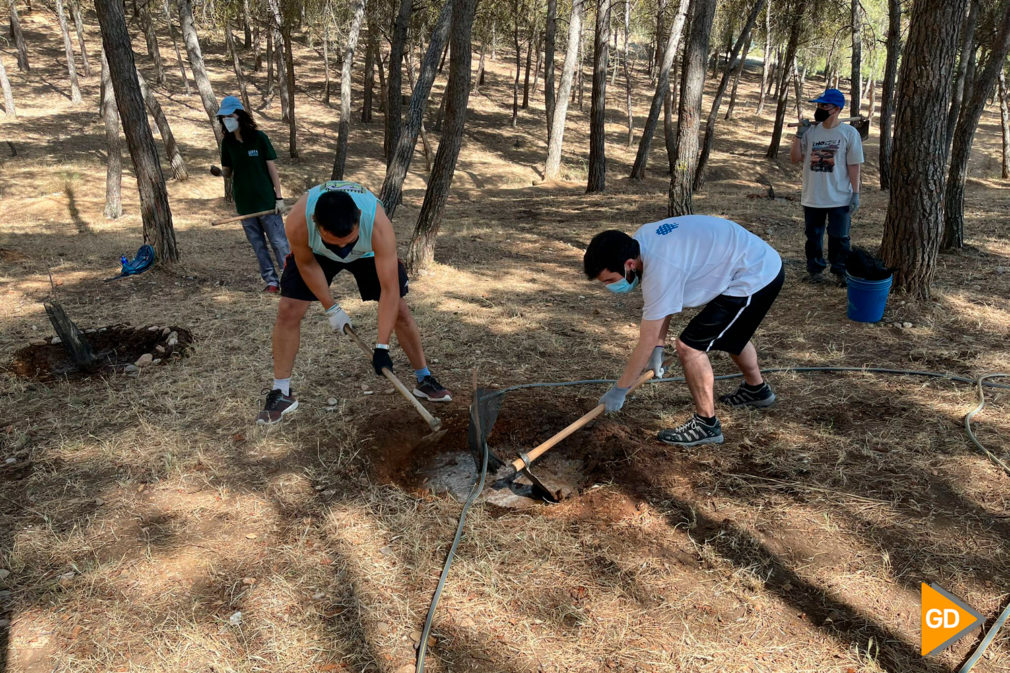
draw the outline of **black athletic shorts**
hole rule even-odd
[[[343,270],[349,271],[354,277],[358,287],[360,296],[363,301],[378,301],[381,293],[381,286],[377,275],[374,257],[360,258],[347,263],[341,263],[320,255],[314,255],[324,273],[328,285],[332,282],[333,278]],[[293,254],[287,254],[280,282],[280,292],[282,297],[314,302],[317,298],[305,283],[298,269]],[[408,292],[408,281],[405,266],[398,260],[399,297],[404,297]]]
[[[737,297],[720,295],[711,301],[692,319],[679,336],[680,340],[688,346],[701,351],[720,350],[736,355],[740,354],[754,333],[778,295],[784,282],[784,267],[769,284],[749,297]]]

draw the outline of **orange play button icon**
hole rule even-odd
[[[921,655],[926,656],[938,653],[981,625],[983,620],[982,615],[960,599],[934,584],[930,585],[921,583]]]

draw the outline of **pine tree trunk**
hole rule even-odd
[[[72,103],[80,103],[82,98],[76,71],[75,58],[72,44],[68,28],[63,4],[63,0],[55,0],[55,4],[56,8],[60,27],[63,38],[69,78],[71,86],[71,99]]]
[[[329,5],[327,5],[324,20],[323,55],[324,69],[324,75],[325,81],[324,85],[323,102],[328,106],[330,105],[331,89],[330,71],[329,50],[329,28],[330,18]]]
[[[555,61],[557,22],[557,0],[547,0],[547,12],[545,33],[544,72],[544,89],[547,130],[547,140],[549,146],[553,123],[553,117],[556,106],[555,77]],[[484,50],[482,46],[479,70],[481,77],[483,74],[483,64]]]
[[[583,34],[580,38],[578,54],[579,55],[577,75],[578,83],[578,106],[580,111],[583,111],[584,91],[585,50],[585,38]]]
[[[738,87],[746,62],[750,49],[750,40],[745,41],[743,54],[739,60],[733,76],[733,85],[731,91],[730,98],[724,118],[726,121],[731,119],[735,110],[737,98]]]
[[[141,23],[145,38],[148,53],[154,63],[156,75],[156,83],[160,85],[165,83],[165,74],[154,22],[150,10],[150,3],[154,0],[141,0]]]
[[[241,100],[246,111],[250,111],[253,109],[249,100],[246,80],[242,68],[233,37],[229,20],[225,18],[225,26],[224,24],[227,52],[231,56],[233,63],[233,67],[240,92]]]
[[[263,55],[261,48],[263,34],[270,31],[262,31],[258,23],[254,26],[253,45],[254,62],[253,71],[258,72],[262,71]]]
[[[274,46],[275,70],[277,78],[279,95],[281,106],[281,120],[290,123],[290,102],[289,81],[287,76],[287,72],[285,52],[285,41],[281,32],[275,26],[273,31],[274,35],[273,40]]]
[[[300,156],[297,145],[295,103],[296,82],[295,77],[291,30],[291,21],[287,20],[285,24],[285,28],[282,32],[285,56],[284,63],[286,67],[286,86],[288,94],[288,101],[287,105],[289,128],[289,158],[296,159]]]
[[[470,88],[471,48],[471,33],[477,0],[454,0],[450,70],[445,94],[447,98],[445,128],[435,159],[434,166],[417,221],[408,248],[408,262],[412,269],[422,268],[433,260],[435,240],[440,227],[443,211],[448,198],[461,145]]]
[[[862,40],[862,33],[860,9],[860,0],[851,0],[851,23],[852,29],[850,91],[850,116],[859,116],[861,107],[862,76],[861,65],[862,54],[861,50]]]
[[[207,115],[219,147],[222,140],[222,131],[216,119],[218,104],[205,67],[201,49],[195,26],[190,0],[177,0],[177,5],[180,18],[180,25],[192,72],[194,77],[204,110]],[[116,0],[101,0],[105,2],[113,2]]]
[[[120,136],[121,126],[113,88],[110,77],[108,64],[103,50],[101,54],[102,64],[101,81],[102,79],[100,110],[104,122],[107,154],[107,168],[104,216],[108,219],[118,219],[122,214],[121,186],[122,182],[122,145]]]
[[[379,111],[385,113],[387,108],[386,95],[387,90],[385,78],[385,68],[386,64],[383,62],[382,51],[378,43],[375,50],[376,66],[376,70],[379,81],[379,88],[378,105]]]
[[[626,107],[628,122],[628,139],[627,146],[630,148],[633,144],[634,128],[634,124],[632,104],[632,83],[631,74],[629,66],[629,43],[631,4],[630,0],[625,0],[624,29],[624,38],[623,49],[624,53],[623,64],[623,73],[625,81]]]
[[[476,83],[472,89],[476,91],[484,84],[485,68],[485,59],[486,45],[482,42],[480,57],[478,65],[477,73],[475,77]]]
[[[152,245],[158,260],[169,264],[179,261],[164,177],[158,157],[157,150],[147,118],[136,72],[136,68],[122,4],[117,0],[94,0],[109,68],[109,74],[131,157],[138,186],[144,231],[144,240]]]
[[[967,0],[919,0],[912,5],[907,42],[902,59],[896,110],[890,197],[884,227],[881,254],[886,265],[897,269],[893,288],[905,291],[917,298],[929,299],[942,229],[942,213],[945,158],[944,153],[944,130],[951,94],[951,85],[959,30]]]
[[[533,69],[533,81],[531,87],[531,94],[535,96],[538,87],[542,61],[542,50],[544,37],[544,33],[540,31],[537,36],[537,42],[534,50],[536,58]]]
[[[1005,72],[1001,70],[998,81],[999,91],[998,89],[1001,119],[1002,153],[1002,168],[1001,177],[1004,179],[1010,179],[1010,101],[1010,97],[1006,80]]]
[[[962,106],[965,84],[969,77],[973,77],[973,67],[977,45],[975,39],[980,2],[972,1],[969,5],[967,18],[961,28],[959,47],[959,59],[957,63],[950,107],[948,111],[945,132],[945,146],[949,153],[955,129]]]
[[[244,40],[244,49],[249,50],[252,46],[252,36],[251,23],[252,23],[250,15],[249,2],[248,0],[243,0],[242,12]]]
[[[987,100],[993,91],[1003,70],[1010,47],[1010,11],[1004,11],[998,19],[998,35],[986,40],[984,65],[973,80],[965,84],[965,102],[959,114],[950,155],[950,166],[945,191],[944,216],[944,236],[941,245],[942,250],[958,249],[964,246],[963,219],[965,182],[973,139]],[[1007,3],[1003,2],[1002,9],[1007,10]]]
[[[900,32],[901,12],[900,0],[888,0],[888,26],[886,38],[886,52],[884,78],[882,89],[880,119],[880,134],[878,160],[879,167],[880,189],[885,192],[890,189],[892,136],[892,129],[895,105],[895,95],[898,64],[901,47],[901,36]]]
[[[0,59],[0,88],[2,90],[4,101],[4,107],[5,117],[9,119],[16,119],[17,115],[11,88],[7,73],[1,58]]]
[[[28,59],[26,45],[16,8],[15,1],[11,0],[9,5],[10,9],[10,28],[11,36],[15,43],[17,50],[17,61],[19,70],[25,72],[30,72],[30,65]]]
[[[649,74],[654,82],[658,74],[664,54],[664,38],[667,34],[665,26],[665,15],[667,4],[667,0],[658,0],[657,5],[655,37],[654,53],[650,63]]]
[[[423,121],[423,117],[437,69],[438,60],[446,41],[452,21],[453,0],[446,0],[433,28],[430,42],[422,63],[417,83],[413,88],[406,121],[402,125],[392,159],[388,165],[385,178],[380,193],[380,198],[387,213],[391,218],[402,198],[402,187],[408,171]]]
[[[340,85],[340,100],[341,104],[338,131],[338,144],[330,179],[342,181],[345,169],[349,131],[349,124],[351,113],[352,66],[354,55],[358,40],[365,9],[365,0],[355,0],[351,24],[347,37],[347,42],[343,52]]]
[[[265,59],[267,63],[267,69],[265,87],[265,100],[272,98],[275,92],[276,83],[274,63],[275,63],[273,42],[274,30],[272,25],[265,30],[267,35],[266,40],[266,54]]]
[[[763,112],[768,84],[769,69],[771,56],[772,37],[771,24],[772,8],[773,0],[768,0],[765,21],[765,43],[763,55],[762,73],[761,82],[759,93],[759,99],[755,113],[759,116]]]
[[[84,35],[83,23],[79,6],[77,0],[69,0],[69,5],[74,22],[81,54],[82,58],[82,73],[84,77],[90,77],[91,73],[89,60]]]
[[[363,96],[363,100],[360,119],[362,123],[371,123],[373,114],[373,97],[375,66],[375,55],[378,45],[376,38],[376,28],[372,20],[369,17],[368,24],[368,34],[366,46],[365,70]]]
[[[645,178],[648,156],[652,139],[658,123],[659,115],[669,97],[670,83],[670,74],[679,45],[680,38],[689,5],[689,0],[681,0],[671,27],[661,59],[656,89],[651,104],[649,114],[644,125],[635,161],[629,177],[641,180]]]
[[[693,213],[692,188],[699,150],[698,143],[703,89],[712,23],[715,11],[716,0],[693,0],[692,12],[682,71],[676,142],[676,151],[669,193],[668,215],[675,216]]]
[[[139,69],[137,72],[138,82],[147,110],[154,119],[165,146],[166,155],[169,159],[173,175],[176,180],[183,181],[188,179],[188,172],[173,133],[166,117],[159,103],[148,86]]]
[[[789,38],[785,52],[780,61],[781,68],[777,85],[778,94],[775,120],[771,142],[765,156],[774,160],[778,155],[788,103],[788,85],[789,69],[785,64],[792,64],[795,58],[799,43],[806,4],[801,2],[793,12]]]
[[[531,33],[528,37],[524,80],[523,91],[523,97],[521,109],[528,109],[529,105],[530,81],[530,77],[532,65],[532,56],[534,39],[532,33],[534,29],[531,22]]]
[[[520,9],[519,0],[513,0],[513,43],[515,55],[515,75],[513,85],[513,101],[511,123],[512,128],[517,128],[518,111],[519,107],[518,100],[519,83],[521,74],[521,46],[519,36],[519,19]]]
[[[714,135],[721,102],[733,73],[735,62],[745,42],[749,42],[750,32],[766,0],[756,0],[738,38],[731,47],[723,74],[714,95],[709,113],[706,121],[705,134],[694,178],[693,187],[695,191],[700,191],[704,183],[704,173],[714,140]]]
[[[164,0],[164,11],[169,28],[170,34],[180,70],[180,74],[184,87],[185,92],[188,97],[191,93],[191,91],[186,73],[184,62],[181,55],[177,37],[175,23],[170,12],[168,0]]]
[[[397,17],[394,26],[390,49],[388,65],[389,73],[387,80],[387,94],[385,98],[385,121],[384,154],[387,161],[387,170],[397,148],[402,121],[402,71],[403,49],[405,44],[412,8],[412,0],[401,0]]]
[[[578,59],[578,47],[581,35],[584,6],[585,0],[573,0],[572,13],[569,24],[567,47],[562,69],[562,75],[557,94],[556,105],[551,123],[553,128],[549,134],[548,150],[544,173],[544,180],[555,180],[559,177],[565,123],[573,85],[573,80]]]
[[[608,67],[612,0],[597,0],[597,12],[594,43],[592,96],[591,100],[588,178],[586,193],[604,191],[606,186],[606,161],[605,144],[606,122],[606,94]]]

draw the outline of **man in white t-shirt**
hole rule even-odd
[[[845,105],[844,93],[836,89],[827,89],[821,96],[810,101],[817,104],[814,124],[805,119],[799,126],[791,144],[790,157],[793,163],[803,162],[803,185],[801,203],[804,209],[808,281],[818,283],[823,281],[822,271],[828,266],[823,257],[823,238],[827,219],[828,245],[828,257],[833,275],[840,286],[845,286],[845,265],[850,249],[849,234],[851,218],[860,205],[860,171],[864,158],[861,140],[857,128],[839,121],[839,115]]]
[[[632,236],[616,230],[604,231],[593,238],[584,255],[584,269],[588,278],[604,283],[608,290],[618,293],[630,292],[641,283],[644,302],[639,340],[620,378],[600,400],[609,414],[620,410],[630,387],[646,368],[662,376],[663,350],[671,316],[687,308],[705,306],[690,322],[676,340],[676,348],[697,411],[692,418],[679,427],[661,431],[657,438],[668,444],[687,446],[723,442],[721,425],[715,415],[714,376],[707,352],[713,349],[728,352],[742,373],[745,381],[734,393],[720,396],[720,401],[733,407],[767,407],[774,403],[776,397],[761,375],[756,351],[750,339],[782,288],[784,273],[780,255],[764,241],[732,221],[710,216],[686,215],[644,225]]]

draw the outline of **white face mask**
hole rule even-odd
[[[228,132],[235,132],[239,128],[239,124],[238,120],[233,117],[223,117],[223,123],[225,127]]]

